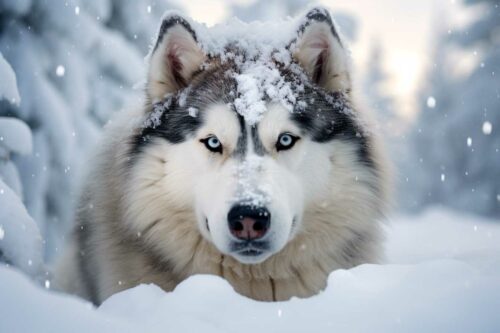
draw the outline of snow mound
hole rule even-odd
[[[143,285],[110,297],[98,311],[146,325],[146,331],[154,331],[166,324],[172,331],[239,332],[271,331],[276,332],[302,332],[306,331],[323,332],[339,331],[344,332],[452,332],[493,331],[500,328],[500,320],[495,318],[496,310],[500,304],[500,275],[484,276],[472,266],[456,261],[445,260],[419,264],[414,266],[394,265],[363,265],[350,270],[338,270],[330,275],[327,291],[308,299],[293,299],[287,302],[263,303],[242,297],[235,293],[227,282],[218,277],[208,276],[194,276],[179,285],[173,293],[166,294],[156,286]]]
[[[0,265],[0,308],[2,315],[0,319],[0,332],[70,332],[74,333],[101,332],[141,332],[141,330],[129,323],[124,322],[120,319],[115,319],[111,316],[99,313],[88,303],[71,296],[48,292],[30,282],[27,277],[16,271]]]
[[[497,312],[500,307],[500,225],[493,222],[436,210],[416,218],[398,218],[388,229],[388,261],[399,264],[376,265],[362,265],[349,270],[337,270],[330,275],[327,289],[315,297],[272,303],[258,302],[237,294],[227,282],[219,277],[204,275],[193,276],[180,284],[173,292],[166,293],[155,285],[141,285],[114,295],[97,308],[84,301],[70,296],[51,293],[31,284],[28,279],[12,269],[0,266],[0,314],[0,331],[95,332],[165,332],[256,332],[334,332],[500,332],[500,319]],[[30,313],[30,320],[24,320],[22,313]]]

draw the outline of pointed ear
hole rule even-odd
[[[292,50],[294,58],[313,82],[329,91],[345,91],[349,92],[351,88],[350,67],[350,63],[348,53],[343,44],[340,38],[336,28],[327,10],[323,8],[315,8],[308,12],[305,18],[305,22],[300,26],[294,49]]]
[[[171,15],[164,18],[160,27],[155,45],[150,54],[147,82],[147,93],[149,98],[153,101],[163,99],[166,94],[173,93],[189,85],[194,73],[199,70],[206,57],[198,44],[196,35],[190,24],[183,18],[177,15]]]

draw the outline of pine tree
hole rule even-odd
[[[363,79],[363,96],[365,96],[371,110],[374,114],[384,136],[388,139],[397,134],[396,133],[399,121],[397,116],[394,111],[394,102],[387,89],[387,82],[389,77],[383,68],[384,56],[383,49],[379,41],[375,40],[369,53],[367,67]]]
[[[14,265],[31,276],[46,279],[41,253],[42,243],[40,233],[35,222],[27,212],[22,200],[22,187],[17,169],[12,161],[12,157],[17,154],[29,154],[32,146],[32,139],[30,130],[27,125],[18,119],[11,117],[0,117],[0,262],[5,262]],[[18,108],[20,100],[14,72],[9,64],[0,53],[0,75],[2,79],[0,83],[0,110],[7,108]]]
[[[37,221],[47,245],[45,256],[50,259],[63,244],[64,235],[72,226],[74,202],[78,195],[80,181],[88,163],[93,163],[88,154],[97,140],[102,128],[112,113],[119,110],[140,92],[133,89],[134,84],[143,79],[143,59],[148,50],[147,46],[159,23],[159,17],[169,7],[167,1],[153,1],[150,5],[132,1],[105,0],[67,1],[58,0],[6,1],[0,0],[0,51],[14,69],[22,102],[18,108],[3,104],[0,108],[0,115],[18,118],[27,123],[33,134],[33,154],[15,158],[24,191],[24,200],[30,214]]]

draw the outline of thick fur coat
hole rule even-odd
[[[121,112],[106,127],[102,144],[95,156],[80,200],[73,240],[56,271],[58,288],[77,294],[98,304],[114,293],[144,283],[153,283],[168,291],[173,290],[177,284],[194,274],[211,274],[223,277],[240,293],[257,300],[274,301],[311,296],[325,288],[329,272],[378,260],[382,238],[380,224],[386,210],[389,190],[386,162],[375,134],[354,101],[347,52],[328,13],[322,9],[314,9],[306,15],[288,49],[292,60],[288,65],[274,64],[285,82],[289,82],[302,109],[291,112],[269,96],[265,98],[266,111],[257,123],[251,123],[234,108],[240,81],[234,76],[241,72],[241,61],[206,54],[188,20],[172,14],[165,17],[150,57],[148,80],[144,105]],[[228,230],[226,218],[233,204],[258,197],[257,205],[265,205],[271,214],[268,235],[257,252],[234,252],[238,243]],[[234,45],[230,45],[232,53],[245,55]],[[248,166],[253,159],[257,166]]]

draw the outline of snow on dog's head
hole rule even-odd
[[[339,173],[335,179],[333,160],[347,170],[354,171],[361,182],[373,176],[373,162],[368,153],[364,131],[359,125],[350,107],[350,83],[348,54],[326,9],[313,9],[298,20],[287,20],[272,24],[256,23],[246,24],[236,20],[210,29],[174,13],[165,15],[150,55],[146,91],[149,112],[143,128],[135,138],[133,149],[137,166],[132,175],[145,183],[139,201],[148,201],[148,216],[137,217],[144,229],[159,220],[173,220],[183,212],[192,212],[198,231],[221,252],[232,256],[242,263],[260,263],[281,250],[298,234],[308,228],[304,215],[322,205],[334,205],[332,191],[339,194],[348,186],[358,186],[345,179],[354,179],[353,174]],[[146,214],[143,208],[134,210]]]

